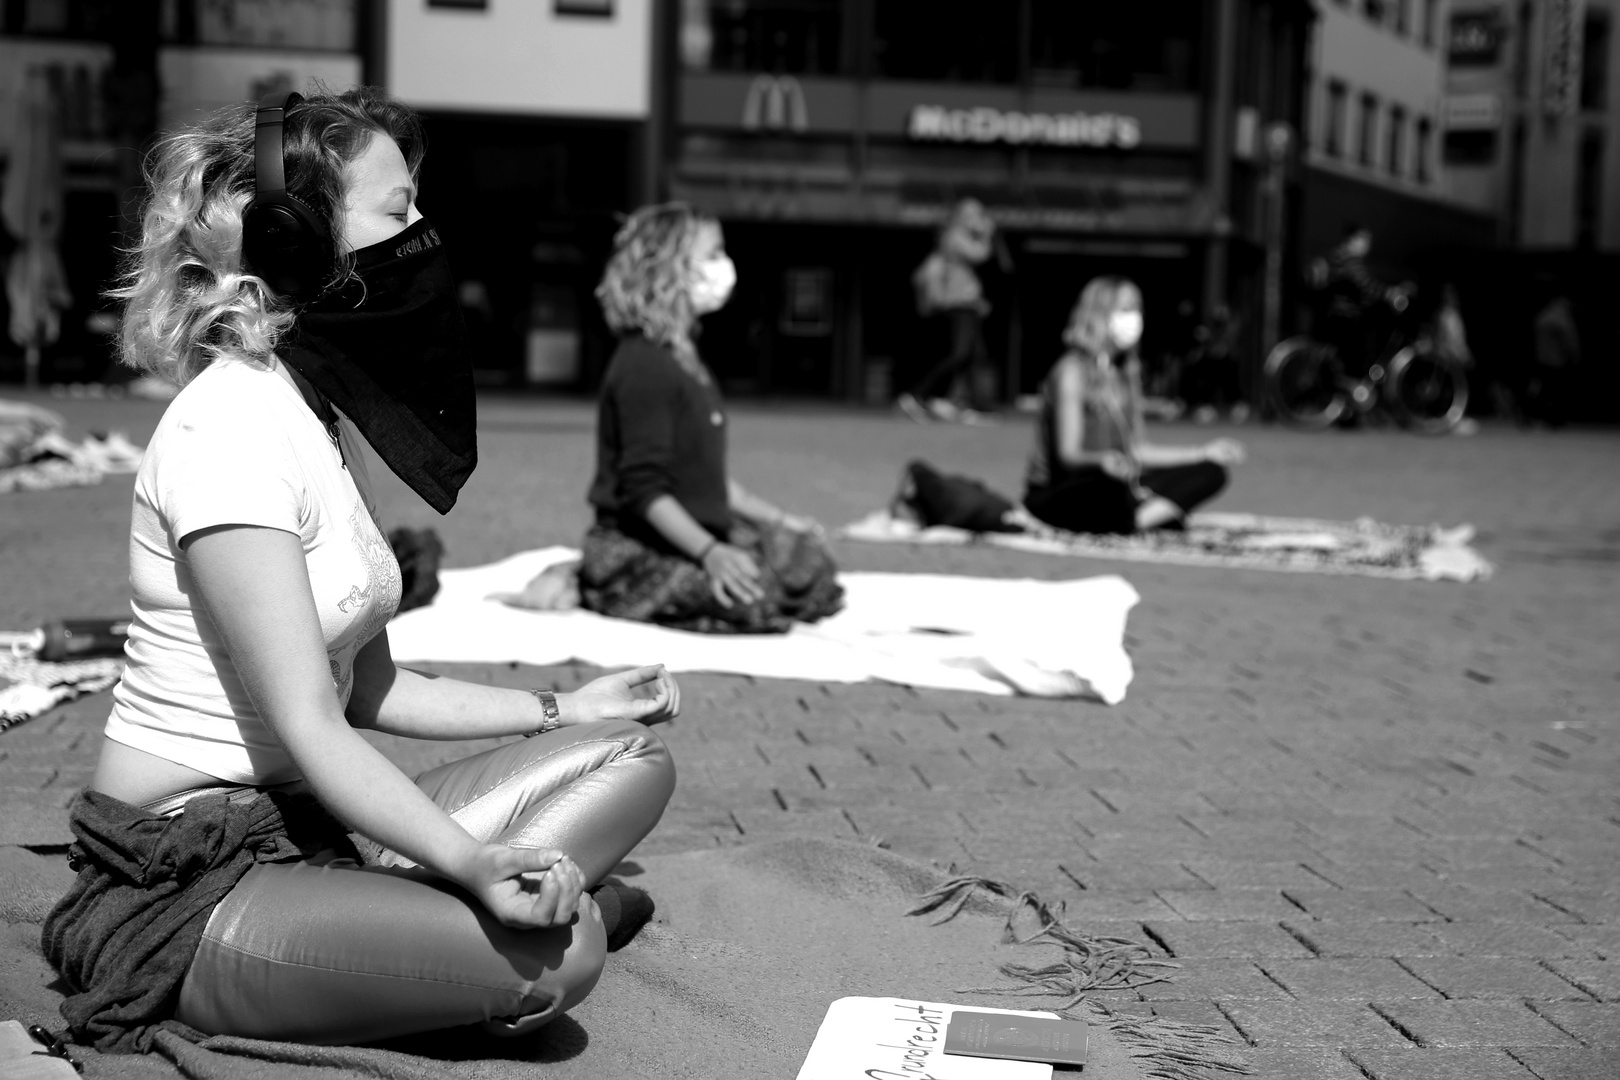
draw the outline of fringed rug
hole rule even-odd
[[[1192,514],[1185,530],[1160,530],[1128,535],[1077,534],[1036,524],[1021,533],[976,533],[944,526],[926,528],[881,509],[841,529],[841,538],[871,542],[925,544],[984,544],[1044,554],[1177,564],[1332,574],[1349,574],[1410,580],[1478,581],[1490,577],[1492,566],[1470,546],[1475,531],[1468,524],[1455,527],[1390,525],[1365,518],[1350,522],[1228,513]]]
[[[114,684],[123,672],[123,658],[105,658],[57,663],[36,660],[0,648],[0,732],[38,716],[58,704],[85,694],[98,692]]]
[[[1119,1014],[1092,1000],[1092,993],[1172,978],[1175,970],[1142,945],[1116,938],[1092,938],[1033,896],[981,879],[959,879],[867,844],[796,838],[730,848],[641,857],[618,871],[651,893],[659,907],[654,920],[625,949],[610,955],[602,980],[584,1004],[529,1039],[499,1040],[462,1028],[364,1048],[320,1047],[219,1037],[199,1045],[165,1040],[162,1057],[121,1058],[84,1051],[86,1075],[113,1080],[420,1080],[579,1080],[603,1077],[711,1078],[734,1076],[790,1078],[797,1074],[831,1001],[852,994],[1083,1014],[1092,1028],[1086,1076],[1092,1080],[1212,1080],[1245,1070],[1235,1043],[1213,1029],[1152,1016]],[[37,925],[0,941],[0,1005],[11,1015],[60,1027],[54,1011],[60,999],[37,951]],[[12,910],[5,896],[35,895],[0,864],[0,916],[7,922],[37,921],[44,908],[36,898],[26,911]],[[64,864],[21,853],[50,874],[58,892],[72,879]],[[938,924],[905,913],[913,909],[954,916]]]

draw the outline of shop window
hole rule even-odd
[[[1390,0],[1363,0],[1363,11],[1368,20],[1380,25],[1384,25],[1390,4]]]
[[[1433,151],[1433,123],[1428,117],[1418,117],[1415,124],[1414,156],[1414,178],[1420,184],[1426,185],[1432,182],[1431,156]]]
[[[931,0],[924,6],[913,0],[872,0],[873,72],[883,78],[970,83],[1015,83],[1018,72],[1018,22],[1016,4],[1001,5],[990,14],[982,0]]]
[[[846,70],[843,46],[842,0],[680,0],[679,50],[687,70],[706,71],[766,72],[781,74],[837,74]]]
[[[1588,7],[1584,18],[1580,91],[1580,108],[1584,111],[1603,111],[1607,110],[1609,60],[1611,41],[1611,22],[1609,10]]]
[[[1394,0],[1394,20],[1396,33],[1404,37],[1409,35],[1411,31],[1411,16],[1412,0]]]
[[[1386,147],[1385,164],[1390,175],[1396,177],[1402,176],[1404,172],[1404,144],[1406,136],[1406,110],[1398,105],[1391,105],[1389,112],[1388,127],[1386,133]]]
[[[1203,4],[1200,0],[1141,0],[1128,4],[1078,4],[1070,0],[1031,0],[1030,57],[1032,79],[1036,85],[1134,90],[1192,91],[1198,87],[1197,62]]]
[[[1370,93],[1362,93],[1360,100],[1360,109],[1357,154],[1359,164],[1369,167],[1373,165],[1376,154],[1376,138],[1379,103],[1377,96]]]
[[[1592,127],[1583,133],[1580,145],[1575,197],[1576,247],[1589,250],[1596,246],[1600,228],[1603,160],[1604,152],[1603,131]]]
[[[1325,131],[1322,145],[1325,153],[1331,158],[1341,158],[1344,153],[1344,137],[1347,119],[1347,86],[1340,80],[1330,80],[1326,87]]]
[[[1420,31],[1421,44],[1426,48],[1433,48],[1436,44],[1438,7],[1437,0],[1421,0]]]

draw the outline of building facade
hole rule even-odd
[[[932,247],[935,229],[958,198],[977,197],[1000,225],[1004,244],[984,273],[993,311],[986,330],[1003,397],[1034,388],[1060,350],[1060,331],[1083,283],[1098,273],[1125,273],[1143,284],[1150,308],[1148,351],[1171,349],[1199,312],[1218,302],[1258,305],[1268,221],[1264,133],[1271,124],[1297,125],[1307,4],[1250,0],[1144,0],[1128,5],[1078,5],[1066,0],[941,0],[922,6],[897,0],[680,0],[660,42],[658,189],[721,218],[742,279],[731,306],[705,322],[705,355],[727,383],[739,389],[883,401],[933,360],[939,347],[915,313],[910,274]]]
[[[1620,111],[1611,74],[1620,63],[1619,0],[1547,0],[1543,2],[1454,0],[1449,27],[1448,130],[1444,148],[1445,166],[1458,197],[1498,218],[1500,239],[1505,246],[1529,252],[1583,251],[1620,252]]]
[[[1442,146],[1449,130],[1448,55],[1449,0],[1316,0],[1318,15],[1310,51],[1303,219],[1299,245],[1308,256],[1322,253],[1338,241],[1346,225],[1370,227],[1375,237],[1375,260],[1393,274],[1412,274],[1415,264],[1439,251],[1490,247],[1496,239],[1495,211],[1468,197],[1468,186],[1453,175]]]

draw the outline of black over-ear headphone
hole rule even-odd
[[[279,295],[297,301],[312,300],[330,276],[334,266],[334,253],[326,225],[308,206],[288,194],[285,181],[283,124],[286,111],[305,99],[297,92],[275,92],[261,100],[256,116],[255,145],[255,197],[243,216],[243,256],[247,265]]]

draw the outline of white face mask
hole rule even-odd
[[[1108,324],[1110,337],[1115,346],[1121,349],[1129,349],[1135,347],[1140,341],[1143,331],[1143,316],[1140,311],[1127,310],[1114,312],[1109,318]]]
[[[693,310],[700,315],[719,310],[726,304],[737,280],[736,268],[729,256],[719,255],[696,265],[694,279],[690,287],[690,296]]]

